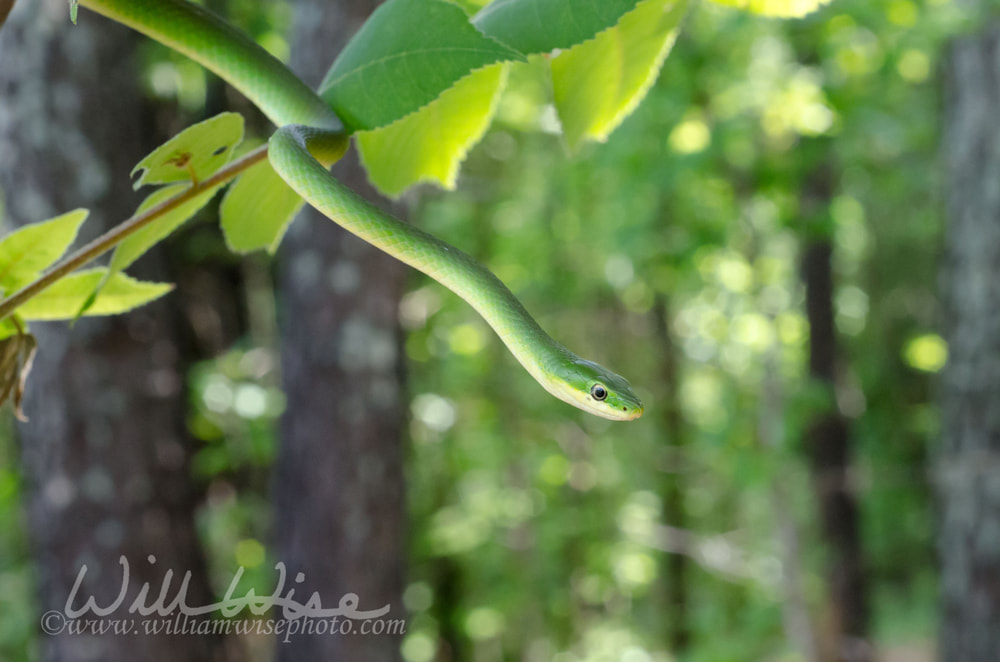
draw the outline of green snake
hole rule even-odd
[[[585,411],[612,420],[633,420],[642,414],[643,406],[626,379],[595,363],[578,356],[548,336],[505,285],[496,276],[465,253],[369,204],[335,179],[327,168],[345,152],[350,137],[332,107],[282,64],[245,35],[205,9],[186,0],[80,0],[81,5],[136,30],[191,58],[227,81],[260,108],[279,129],[269,140],[268,159],[277,173],[312,206],[350,232],[401,261],[425,273],[463,298],[484,318],[527,371],[552,395]]]

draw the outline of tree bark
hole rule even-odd
[[[869,614],[856,501],[849,484],[850,456],[849,429],[842,415],[832,403],[830,409],[817,415],[808,427],[807,446],[820,513],[820,520],[827,552],[828,587],[833,625],[835,659],[847,662],[860,662],[872,659],[872,649],[867,641]],[[811,242],[806,248],[803,261],[803,275],[806,287],[806,309],[810,332],[809,364],[811,377],[828,387],[832,395],[836,386],[837,345],[833,303],[832,244],[826,239]]]
[[[844,662],[865,662],[873,658],[873,649],[868,641],[869,609],[860,536],[859,515],[855,496],[850,487],[851,446],[848,424],[836,405],[838,349],[833,301],[835,289],[832,265],[833,246],[828,237],[816,237],[807,242],[803,256],[802,269],[806,298],[806,312],[810,334],[809,357],[809,374],[812,379],[827,388],[830,395],[828,410],[818,412],[808,427],[805,447],[810,463],[826,551],[827,579],[832,625],[834,658]],[[814,213],[825,214],[832,198],[833,177],[827,157],[823,157],[807,183],[805,205]]]
[[[290,579],[303,572],[302,594],[319,593],[325,603],[335,603],[347,593],[357,593],[363,610],[392,606],[389,618],[402,618],[405,504],[402,469],[402,352],[397,313],[404,272],[398,262],[338,227],[310,208],[294,225],[281,254],[280,281],[283,380],[288,399],[277,466],[275,491],[276,557],[287,564]],[[335,56],[375,6],[374,2],[298,0],[295,4],[293,69],[308,82],[316,86]],[[381,662],[399,659],[399,636],[301,636],[279,647],[279,660],[327,659]],[[376,200],[353,151],[333,172],[350,187]]]
[[[75,606],[93,594],[99,605],[110,605],[123,584],[120,556],[128,560],[131,576],[125,606],[109,618],[125,618],[127,607],[145,581],[155,597],[168,569],[175,575],[171,596],[185,572],[191,571],[188,604],[204,604],[212,601],[193,517],[197,497],[188,478],[189,441],[184,432],[183,372],[178,345],[179,315],[168,299],[119,318],[81,321],[71,330],[67,324],[31,324],[41,344],[24,405],[31,422],[19,426],[28,523],[38,574],[41,610],[63,610],[82,565],[88,566]],[[37,221],[83,205],[93,210],[86,229],[96,230],[125,219],[137,203],[128,179],[132,165],[156,143],[138,83],[136,37],[125,29],[81,11],[79,26],[71,26],[64,0],[38,0],[18,4],[0,34],[0,186],[6,194],[7,219],[16,225]],[[224,642],[219,637],[41,634],[42,658],[55,661],[220,660]],[[140,266],[140,276],[164,278],[154,255]]]
[[[948,208],[941,279],[946,312],[944,328],[950,355],[941,380],[942,441],[938,450],[937,490],[940,510],[939,549],[942,567],[941,582],[942,631],[940,640],[941,660],[965,662],[1000,659],[1000,394],[1000,143],[997,139],[1000,86],[997,64],[1000,53],[1000,26],[994,23],[979,33],[956,38],[947,57],[944,79],[948,82],[945,104],[944,154],[947,167]]]

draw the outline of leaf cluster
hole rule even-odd
[[[637,106],[652,85],[674,40],[690,0],[606,0],[595,4],[563,0],[494,0],[469,18],[458,7],[445,0],[393,0],[382,5],[346,47],[329,70],[320,92],[349,127],[359,132],[358,146],[372,182],[384,193],[396,196],[420,181],[434,182],[449,190],[455,187],[459,165],[490,124],[507,80],[504,69],[514,67],[531,72],[550,93],[542,102],[553,106],[567,148],[574,152],[587,142],[603,142]],[[824,0],[723,0],[727,4],[773,16],[800,16],[822,5]],[[540,60],[540,66],[529,65],[529,60]]]
[[[357,136],[360,153],[374,184],[392,196],[423,180],[454,188],[461,161],[489,127],[512,69],[542,78],[558,120],[566,147],[574,151],[587,141],[603,141],[637,106],[655,80],[674,40],[690,0],[608,0],[597,4],[561,0],[495,0],[470,18],[460,5],[443,0],[390,0],[378,8],[332,64],[319,92]],[[120,313],[162,296],[171,285],[136,281],[123,271],[204,207],[228,180],[185,198],[185,194],[230,162],[244,138],[243,119],[235,113],[225,113],[190,127],[149,154],[135,167],[135,187],[158,186],[138,207],[137,216],[164,206],[165,210],[119,243],[107,266],[80,271],[57,280],[14,310],[12,321],[0,327],[0,338],[27,338],[20,327],[33,320],[75,320],[79,317]],[[244,171],[221,205],[222,228],[233,251],[274,250],[303,202],[265,160]],[[0,288],[6,297],[39,279],[72,245],[88,211],[78,210],[23,228],[0,240]],[[798,15],[821,4],[822,0],[766,0],[736,3],[753,11],[775,15]],[[75,23],[77,2],[70,0],[71,16]]]

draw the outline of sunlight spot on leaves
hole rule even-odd
[[[926,81],[930,75],[931,71],[931,61],[928,55],[923,51],[916,49],[908,49],[903,52],[898,61],[896,67],[900,75],[908,82],[916,84],[921,83]]]
[[[434,658],[436,650],[436,638],[425,632],[415,632],[407,634],[401,647],[401,653],[406,662],[431,662]]]
[[[682,154],[693,154],[701,152],[709,145],[711,138],[711,132],[705,121],[698,117],[692,117],[684,120],[674,127],[668,138],[668,142],[672,151]]]
[[[266,556],[266,552],[265,548],[259,541],[252,539],[245,539],[238,542],[235,547],[234,554],[235,561],[239,566],[247,569],[256,568],[264,563]]]
[[[447,399],[432,393],[425,393],[415,397],[411,406],[414,417],[424,425],[437,432],[444,432],[451,428],[456,421],[456,411],[454,405]]]
[[[938,372],[947,364],[948,352],[947,343],[938,334],[925,334],[909,340],[903,351],[903,356],[908,365],[918,370],[929,372]]]
[[[745,10],[762,15],[778,17],[802,17],[816,10],[820,7],[830,2],[832,0],[712,0],[716,3]]]
[[[477,607],[469,612],[465,620],[465,629],[470,638],[474,640],[484,640],[491,639],[502,633],[505,628],[505,621],[502,613],[490,607]]]

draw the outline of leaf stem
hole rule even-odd
[[[14,294],[0,302],[0,321],[10,316],[15,310],[62,278],[113,248],[126,238],[168,212],[203,193],[227,183],[249,168],[267,157],[266,144],[230,163],[205,180],[196,183],[178,195],[140,214],[133,216],[90,242],[62,260],[43,274]]]

